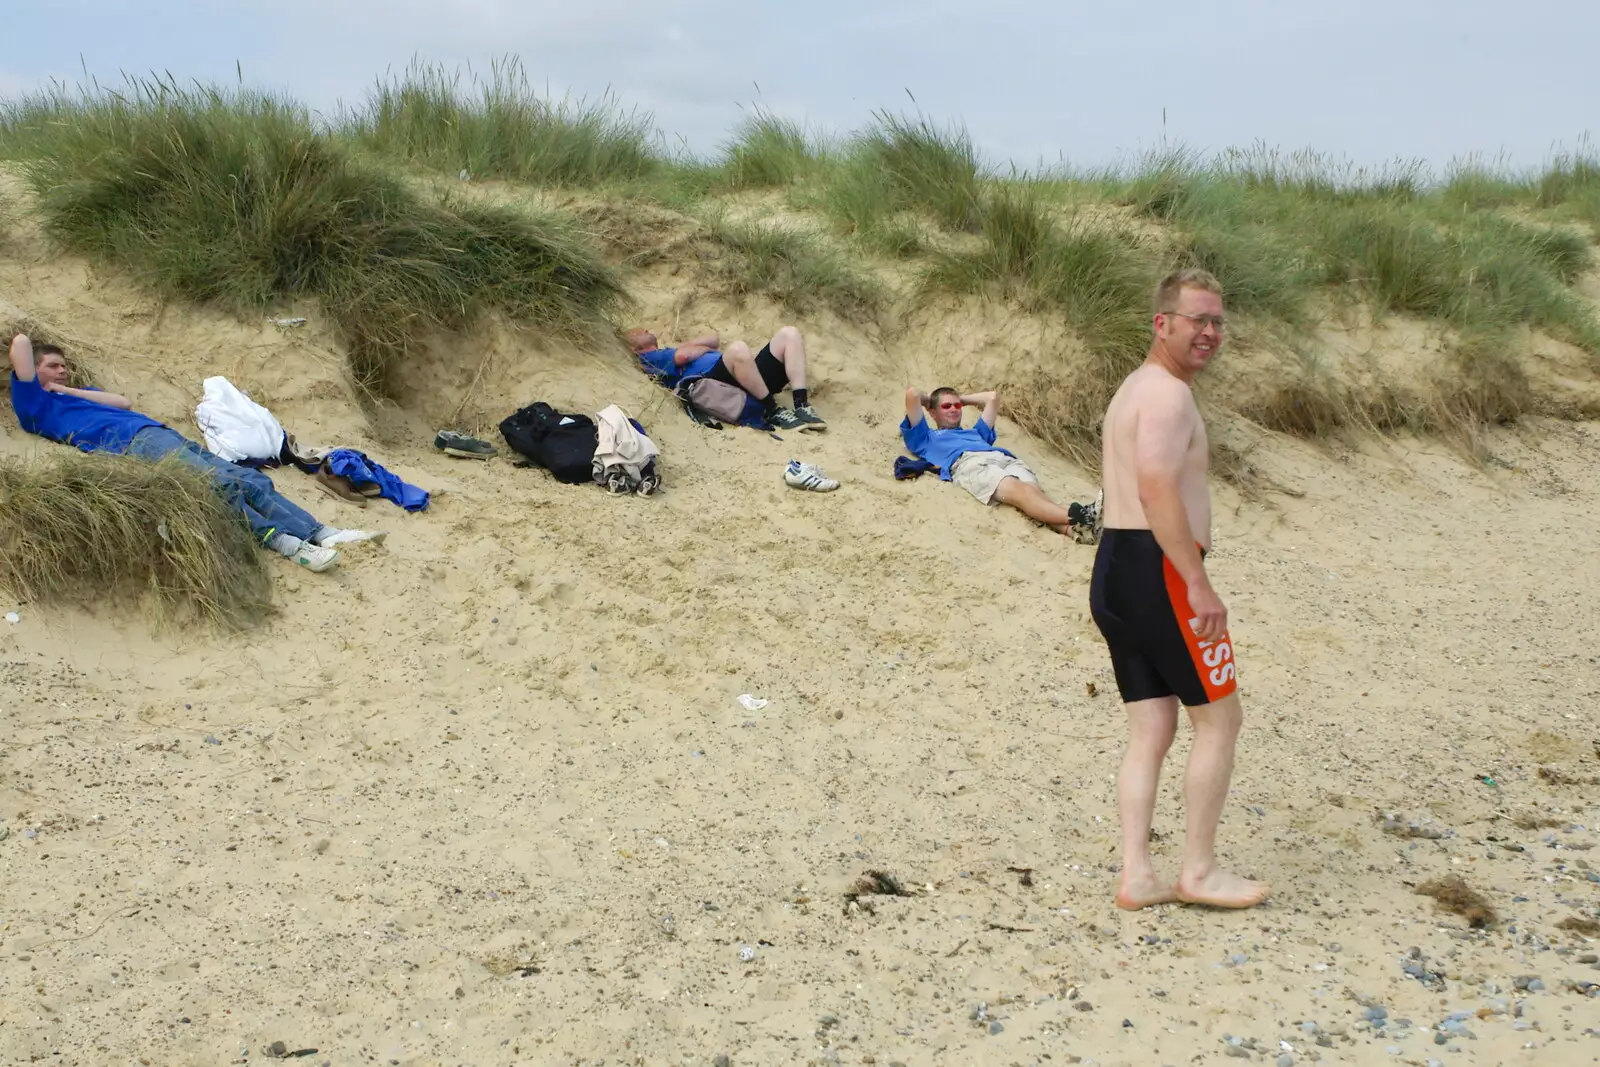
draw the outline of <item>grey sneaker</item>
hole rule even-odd
[[[661,489],[661,477],[656,469],[655,461],[651,460],[642,470],[640,480],[635,493],[644,496],[652,495]]]
[[[434,446],[448,455],[464,458],[486,460],[497,454],[494,445],[455,431],[444,430],[437,433]]]
[[[818,415],[810,405],[794,407],[794,416],[803,424],[799,427],[803,431],[822,431],[827,429],[827,423],[822,417]]]
[[[1102,515],[1104,492],[1101,488],[1092,503],[1086,504],[1072,503],[1069,508],[1069,515],[1073,522],[1071,533],[1075,541],[1082,544],[1095,544],[1099,542],[1103,526]]]
[[[806,424],[796,412],[788,409],[784,409],[780,407],[771,415],[767,417],[767,421],[775,428],[785,430],[803,430],[808,428]]]

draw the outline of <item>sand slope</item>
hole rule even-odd
[[[1213,575],[1232,608],[1249,723],[1221,840],[1227,861],[1278,886],[1273,905],[1245,915],[1169,907],[1130,917],[1113,909],[1120,709],[1085,597],[1092,552],[935,482],[890,479],[903,385],[975,363],[1001,368],[1002,349],[964,356],[956,323],[886,345],[825,320],[809,323],[828,435],[785,439],[699,430],[628,368],[495,328],[420,369],[375,437],[350,401],[324,324],[293,332],[154,302],[71,261],[50,261],[24,236],[0,256],[0,294],[92,348],[103,380],[184,431],[203,374],[228,373],[304,439],[357,446],[439,496],[425,515],[336,504],[292,471],[278,485],[330,522],[382,522],[391,540],[322,577],[273,562],[278,618],[242,637],[157,629],[129,608],[83,613],[24,603],[0,648],[0,1061],[208,1064],[266,1059],[272,1042],[334,1064],[757,1064],[1222,1063],[1232,1034],[1245,1058],[1343,1063],[1582,1064],[1600,1059],[1600,1002],[1562,984],[1600,981],[1592,942],[1556,924],[1600,909],[1596,823],[1600,605],[1600,424],[1541,423],[1491,438],[1496,462],[1474,469],[1437,444],[1398,443],[1335,455],[1274,438],[1250,458],[1303,496],[1249,504],[1220,488]],[[434,418],[484,422],[536,397],[587,411],[616,400],[644,421],[665,452],[666,495],[627,500],[554,484],[541,472],[447,460],[428,447]],[[753,337],[777,324],[771,309],[695,303],[662,276],[641,287],[642,319]],[[1477,932],[1412,892],[1417,882],[1455,871],[1485,892],[1505,921]],[[1089,480],[1004,423],[1002,435],[1062,498],[1089,492]],[[790,455],[817,461],[846,486],[826,497],[787,491],[778,475]],[[843,895],[866,869],[892,871],[915,894],[848,907]],[[1177,767],[1164,784],[1156,825],[1170,865],[1181,834]],[[0,417],[8,454],[53,448],[20,434],[7,409]],[[1443,836],[1396,837],[1372,821],[1379,811]],[[1459,1033],[1437,1047],[1427,1026],[1480,1008]],[[1364,1021],[1371,1004],[1388,1011],[1382,1035]],[[942,328],[955,349],[922,343]]]

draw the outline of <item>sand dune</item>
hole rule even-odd
[[[904,337],[868,337],[827,319],[807,322],[829,434],[788,439],[699,429],[628,366],[496,328],[414,370],[398,407],[369,424],[353,404],[324,322],[293,332],[154,301],[71,260],[48,261],[25,237],[0,256],[0,289],[9,303],[79,340],[108,384],[184,431],[204,374],[228,374],[303,439],[356,446],[438,496],[424,515],[337,504],[290,471],[277,484],[328,521],[384,525],[391,539],[322,577],[273,562],[277,618],[238,637],[160,628],[128,606],[81,612],[25,603],[0,631],[0,1058],[7,1062],[217,1064],[315,1048],[304,1062],[436,1064],[942,1064],[1307,1062],[1565,1065],[1600,1058],[1600,1001],[1569,984],[1598,982],[1596,935],[1559,927],[1600,909],[1596,824],[1600,603],[1600,424],[1540,422],[1490,436],[1492,463],[1474,467],[1438,444],[1397,441],[1332,452],[1273,437],[1250,460],[1301,495],[1247,501],[1220,487],[1213,576],[1232,607],[1248,720],[1221,846],[1228,862],[1277,886],[1271,906],[1243,915],[1170,907],[1127,916],[1113,908],[1120,708],[1086,602],[1092,551],[929,480],[897,484],[889,475],[905,383],[983,385],[1019,356],[998,339],[969,354],[959,319],[929,321]],[[641,418],[664,450],[665,495],[615,500],[508,464],[452,461],[431,451],[431,427],[450,417],[480,427],[533,398],[590,412],[613,400]],[[771,308],[690,301],[663,275],[643,287],[643,320],[757,337],[779,321]],[[1479,931],[1413,890],[1453,873],[1483,892],[1503,918]],[[1001,433],[1061,497],[1083,496],[1093,481],[1004,422]],[[779,473],[790,456],[816,461],[845,485],[828,496],[786,490]],[[1176,772],[1164,784],[1155,826],[1169,866],[1181,834]],[[845,900],[865,870],[892,871],[913,895]],[[21,432],[1,413],[6,454],[52,449]]]

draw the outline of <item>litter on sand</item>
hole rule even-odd
[[[20,615],[15,612],[8,612],[5,617],[6,621],[14,625],[20,623]]]
[[[739,703],[748,711],[756,711],[761,709],[768,705],[769,701],[767,699],[755,697],[751,694],[742,694],[737,698]]]

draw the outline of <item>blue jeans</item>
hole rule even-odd
[[[264,543],[280,532],[306,541],[322,524],[308,513],[279,494],[270,478],[261,472],[223,460],[168,427],[147,427],[134,434],[126,453],[156,461],[171,456],[192,467],[211,473],[218,489],[225,499],[242,510],[258,540]]]

